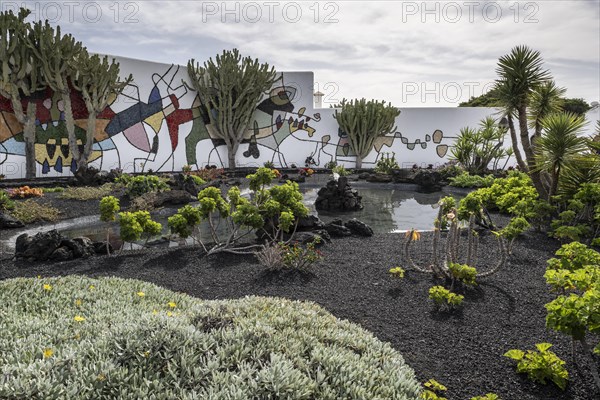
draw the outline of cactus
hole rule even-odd
[[[270,89],[279,78],[273,67],[269,68],[267,63],[259,64],[258,59],[253,60],[249,57],[242,58],[237,49],[231,51],[223,51],[222,55],[217,55],[215,61],[211,58],[207,61],[202,66],[193,59],[189,60],[187,66],[192,88],[184,81],[186,86],[197,91],[199,98],[210,121],[212,134],[216,137],[225,141],[228,151],[228,168],[236,168],[235,155],[250,126],[255,109],[264,93]]]
[[[131,74],[124,80],[120,80],[120,65],[113,59],[109,62],[107,55],[102,58],[95,54],[90,56],[86,49],[83,49],[73,61],[72,66],[71,82],[74,88],[81,93],[87,108],[88,116],[85,144],[83,154],[79,156],[77,168],[78,173],[85,171],[90,156],[92,151],[96,126],[96,121],[97,115],[103,111],[116,97],[122,93],[124,89],[133,79]]]
[[[337,121],[340,128],[348,137],[351,148],[356,155],[356,169],[362,168],[362,161],[369,153],[372,149],[376,139],[389,133],[395,131],[394,123],[397,116],[401,114],[399,110],[390,104],[386,105],[385,101],[380,102],[375,100],[367,101],[365,98],[348,101],[345,99],[335,108],[341,108],[341,111],[336,110],[333,118]]]
[[[56,93],[60,95],[64,106],[65,124],[68,136],[69,150],[74,160],[80,160],[80,154],[75,133],[75,123],[73,115],[71,96],[71,88],[69,84],[69,78],[73,73],[73,61],[83,50],[83,46],[81,42],[76,41],[71,34],[62,35],[59,25],[55,30],[47,21],[43,22],[39,21],[33,24],[32,30],[35,36],[39,39],[39,43],[29,43],[30,49],[35,55],[41,65],[41,70],[44,78],[48,86]]]
[[[28,101],[24,111],[22,100],[45,88],[46,83],[42,75],[40,63],[31,50],[32,45],[39,44],[39,39],[25,19],[31,12],[23,7],[16,16],[11,10],[0,13],[0,57],[2,70],[0,77],[0,95],[10,100],[17,120],[23,125],[23,134],[26,146],[26,178],[34,178],[36,174],[35,152],[36,112],[36,103]]]

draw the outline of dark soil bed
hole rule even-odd
[[[491,392],[498,394],[502,400],[553,399],[600,399],[600,394],[593,384],[592,377],[580,350],[573,363],[569,337],[545,330],[545,304],[552,299],[543,278],[546,262],[560,245],[542,234],[530,233],[515,244],[514,253],[506,269],[482,281],[477,288],[464,292],[465,303],[462,311],[451,313],[434,312],[427,290],[438,282],[428,276],[409,271],[402,281],[388,275],[388,269],[401,264],[400,250],[403,236],[398,234],[384,234],[365,239],[357,238],[338,239],[322,247],[325,258],[308,273],[294,271],[268,272],[253,257],[224,254],[201,258],[199,248],[154,249],[143,252],[130,252],[120,256],[100,257],[53,264],[5,261],[0,269],[0,278],[67,275],[112,276],[141,279],[204,299],[238,298],[248,295],[277,296],[316,302],[337,316],[361,325],[382,340],[391,343],[414,369],[422,382],[434,378],[448,387],[447,398],[461,400]],[[502,356],[509,348],[533,349],[535,343],[551,342],[555,352],[566,361],[570,376],[566,391],[562,392],[551,383],[546,386],[534,383],[515,372],[515,362]],[[496,246],[494,236],[488,235],[481,238],[479,266],[482,270],[496,261]],[[415,249],[415,259],[425,262],[427,245],[432,236],[425,233]]]

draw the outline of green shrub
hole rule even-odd
[[[400,168],[395,158],[395,153],[382,153],[382,155],[379,159],[376,164],[375,171],[376,173],[385,174],[391,174],[393,170],[399,169]]]
[[[0,398],[47,399],[227,399],[346,399],[353,398],[415,400],[421,391],[412,370],[389,344],[380,341],[357,325],[339,320],[315,304],[275,298],[248,297],[236,300],[206,301],[166,290],[146,282],[113,278],[94,279],[77,276],[44,279],[22,278],[0,281],[0,314],[3,324],[0,333],[0,365],[4,366],[0,386]]]
[[[319,236],[312,241],[303,246],[299,244],[292,245],[280,243],[279,246],[281,248],[282,260],[282,264],[286,269],[306,270],[310,268],[313,264],[323,258],[322,253],[315,248],[321,241]]]
[[[476,188],[489,187],[493,184],[494,176],[492,175],[481,176],[477,175],[471,175],[466,171],[458,175],[449,179],[449,184],[450,186],[466,188]]]
[[[389,270],[389,272],[391,275],[401,279],[404,278],[405,274],[406,271],[401,267],[394,267]]]
[[[517,368],[517,373],[526,373],[532,381],[546,384],[546,379],[554,382],[560,389],[564,390],[568,380],[568,372],[564,367],[565,362],[554,353],[548,350],[552,345],[548,343],[540,343],[536,345],[537,351],[528,350],[526,353],[521,350],[516,349],[510,350],[504,354],[504,356],[518,361]]]
[[[263,163],[263,167],[271,169],[274,169],[275,167],[274,163],[271,161],[267,161]]]
[[[152,220],[149,211],[137,211],[135,212],[123,212],[119,213],[120,235],[123,242],[134,242],[140,240],[144,235],[146,238],[146,242],[150,238],[161,233],[162,229],[162,225],[159,223]]]
[[[99,204],[100,210],[100,220],[106,222],[116,221],[116,214],[120,209],[119,200],[113,196],[106,196],[101,199]]]
[[[342,165],[337,165],[332,168],[332,173],[336,173],[340,176],[345,176],[350,175],[351,171],[344,169],[346,168]]]
[[[464,296],[453,293],[446,289],[442,286],[435,286],[429,289],[429,297],[435,304],[438,309],[443,310],[450,310],[461,306],[464,298]]]
[[[326,163],[325,162],[324,168],[327,169],[331,170],[337,166],[337,162],[334,160],[332,160]]]
[[[15,202],[11,199],[6,191],[2,190],[0,190],[0,211],[13,209],[15,205]]]
[[[163,178],[153,175],[140,175],[133,177],[129,175],[123,175],[119,178],[119,182],[125,186],[125,193],[131,198],[133,198],[149,192],[157,192],[171,190]]]
[[[452,263],[448,263],[448,269],[453,279],[453,280],[457,280],[464,284],[468,286],[476,286],[476,280],[477,272],[476,268],[464,264]]]

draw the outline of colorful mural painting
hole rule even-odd
[[[214,137],[208,118],[197,97],[183,82],[188,80],[186,67],[178,65],[168,65],[124,58],[115,58],[120,63],[122,76],[133,74],[134,79],[121,96],[115,99],[98,117],[92,157],[89,164],[101,169],[119,168],[127,172],[162,171],[180,171],[186,164],[200,169],[207,165],[227,166],[226,148],[223,141]],[[252,123],[236,159],[238,166],[259,166],[270,160],[278,167],[303,166],[308,158],[318,167],[332,160],[350,167],[354,166],[354,158],[346,137],[338,128],[331,108],[313,109],[313,72],[285,72],[257,107]],[[454,138],[462,126],[475,126],[485,116],[494,114],[495,110],[487,108],[403,108],[398,105],[402,111],[396,122],[397,128],[395,132],[376,141],[370,154],[364,161],[364,167],[372,167],[383,153],[394,152],[402,167],[446,163]],[[76,166],[69,152],[62,102],[48,89],[28,99],[37,103],[36,145],[37,176],[71,176],[75,171]],[[25,176],[25,145],[21,126],[14,116],[10,102],[0,96],[0,173],[7,178],[21,178]],[[78,144],[83,145],[87,123],[86,108],[79,94],[73,91],[72,98]]]

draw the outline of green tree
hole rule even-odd
[[[550,178],[548,194],[549,198],[556,194],[561,173],[571,158],[583,153],[586,149],[586,144],[585,139],[579,136],[585,124],[585,119],[574,114],[564,113],[553,113],[542,119],[540,123],[544,130],[544,134],[536,142],[536,168],[540,171],[545,171],[550,174]]]
[[[362,161],[369,153],[372,149],[376,139],[392,132],[396,129],[394,125],[397,116],[400,115],[401,111],[384,101],[366,100],[365,98],[348,101],[344,98],[341,103],[335,107],[341,109],[339,112],[336,108],[333,118],[337,121],[340,128],[348,137],[351,149],[356,155],[356,168],[362,168]]]
[[[260,64],[258,60],[247,57],[242,57],[236,48],[231,51],[225,51],[214,60],[211,58],[202,65],[193,59],[189,60],[187,66],[192,88],[196,90],[199,98],[209,118],[211,133],[218,138],[224,140],[228,151],[228,168],[236,168],[236,154],[240,144],[245,137],[250,126],[256,108],[264,93],[268,91],[279,78],[274,68],[265,63]]]
[[[28,100],[24,111],[22,101],[37,91],[43,90],[46,86],[43,76],[40,70],[40,64],[36,56],[31,50],[31,45],[39,47],[39,39],[30,28],[30,24],[24,21],[31,12],[22,7],[16,16],[11,10],[0,13],[0,59],[2,71],[0,77],[0,95],[10,100],[17,120],[23,127],[23,135],[25,143],[26,159],[26,178],[34,178],[36,174],[35,147],[36,119],[36,104]]]

